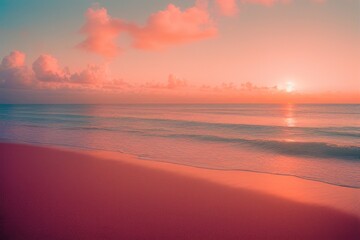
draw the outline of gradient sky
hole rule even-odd
[[[128,0],[105,0],[96,2],[87,0],[44,1],[40,0],[0,0],[0,56],[3,60],[0,66],[0,102],[5,103],[73,103],[185,102],[360,102],[360,0],[208,0]]]

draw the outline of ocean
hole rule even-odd
[[[360,105],[298,105],[292,104],[278,105],[256,104],[201,104],[197,105],[0,105],[0,141],[100,150],[122,152],[136,155],[140,160],[161,161],[210,169],[246,171],[293,176],[345,187],[360,188]]]

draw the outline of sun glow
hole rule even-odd
[[[287,93],[290,93],[294,91],[295,90],[294,83],[292,82],[287,82],[286,84],[286,88],[285,89]]]

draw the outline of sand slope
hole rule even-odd
[[[25,145],[0,143],[0,210],[2,239],[265,239],[360,239],[360,222],[356,217],[333,209],[294,202],[277,197],[248,190],[232,188],[204,180],[180,175],[174,173],[131,164],[127,162],[105,160],[78,153]]]

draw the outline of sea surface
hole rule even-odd
[[[200,105],[0,105],[0,141],[36,144],[123,152],[136,155],[142,160],[160,161],[211,169],[249,171],[292,176],[353,188],[360,188],[360,105],[269,105],[247,104],[205,105]]]

